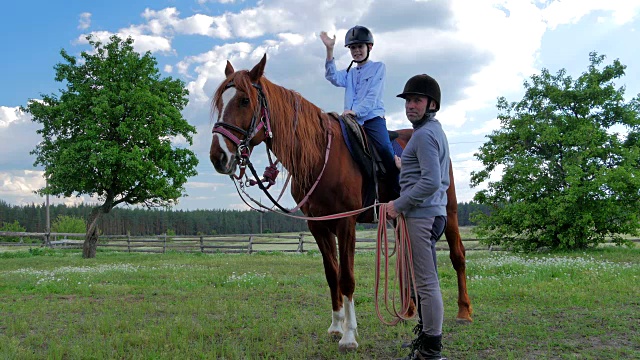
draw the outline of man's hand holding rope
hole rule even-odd
[[[394,202],[392,201],[391,201],[387,203],[387,208],[386,206],[387,211],[387,215],[386,218],[390,220],[392,220],[396,218],[400,215],[396,210],[394,206]]]

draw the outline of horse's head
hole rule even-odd
[[[210,160],[218,173],[230,175],[234,174],[238,164],[242,164],[243,160],[249,156],[253,147],[266,139],[269,131],[267,103],[261,88],[260,80],[263,75],[266,62],[266,53],[260,62],[249,71],[243,70],[236,72],[228,60],[225,70],[226,79],[220,85],[212,98],[212,112],[217,119],[213,129],[213,136],[210,151]]]

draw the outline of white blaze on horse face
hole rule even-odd
[[[231,170],[230,167],[231,167],[231,163],[234,158],[232,154],[227,146],[225,137],[219,133],[214,133],[214,136],[217,138],[219,146],[226,156],[227,162],[223,165],[225,169]]]
[[[237,91],[234,87],[230,87],[223,92],[222,97],[222,102],[223,104],[221,112],[220,112],[218,121],[220,121],[222,116],[224,116],[225,110],[226,112],[227,107],[231,101],[235,96],[237,92]]]
[[[235,154],[231,152],[226,143],[226,139],[223,135],[219,133],[215,133],[220,147],[226,156],[227,162],[224,166],[227,170],[231,171],[232,162],[233,162],[235,158]],[[222,109],[219,114],[218,121],[221,121],[224,115],[228,105],[235,96],[237,92],[235,88],[231,87],[224,91],[222,95],[222,100],[223,104]]]

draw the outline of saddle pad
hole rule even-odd
[[[365,179],[371,179],[374,175],[374,168],[369,150],[363,147],[366,143],[365,139],[360,126],[354,121],[355,125],[359,128],[354,129],[353,125],[349,124],[349,120],[345,120],[341,115],[338,119],[340,124],[344,140],[349,151],[363,173]]]

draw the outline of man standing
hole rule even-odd
[[[448,141],[440,123],[434,116],[440,107],[441,91],[437,81],[427,74],[413,76],[407,82],[402,93],[396,96],[405,99],[406,116],[413,126],[414,132],[402,155],[400,178],[400,198],[388,203],[388,217],[394,219],[400,214],[404,214],[411,242],[414,272],[418,297],[418,306],[421,322],[418,326],[418,336],[412,343],[411,353],[404,359],[444,359],[441,354],[442,325],[444,318],[444,310],[437,269],[435,244],[445,230],[446,221],[447,190],[450,184],[449,174],[450,160]]]

